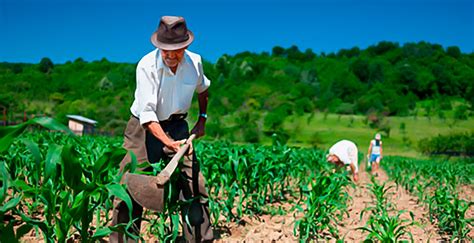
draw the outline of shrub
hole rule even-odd
[[[469,133],[456,133],[445,135],[439,135],[436,137],[428,138],[420,140],[418,147],[420,151],[425,154],[434,155],[438,154],[455,155],[474,156],[474,132]]]

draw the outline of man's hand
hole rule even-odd
[[[359,177],[358,179],[358,173],[355,173],[353,176],[354,182],[358,182]]]
[[[164,144],[167,148],[173,152],[177,152],[182,144],[184,144],[186,140],[175,141],[168,136],[163,130],[160,124],[157,122],[152,121],[148,123],[144,124],[144,128],[148,130],[151,133]]]
[[[350,166],[353,176],[354,182],[357,182],[358,180],[358,173],[356,168],[354,164],[355,163],[352,163],[348,166]]]
[[[176,141],[170,140],[171,141],[167,144],[165,144],[166,147],[172,151],[176,153],[180,149],[181,145],[185,143],[186,140],[180,140]]]
[[[191,131],[192,134],[196,134],[196,138],[197,138],[201,137],[205,135],[205,123],[206,119],[201,117],[200,117],[198,121],[195,125],[193,129]]]

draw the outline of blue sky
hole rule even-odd
[[[383,40],[393,41],[401,43],[424,41],[441,44],[445,47],[453,45],[459,46],[463,52],[470,53],[474,51],[474,0],[305,0],[246,0],[242,1],[230,0],[182,1],[142,0],[133,1],[115,0],[0,0],[0,61],[37,63],[43,57],[49,57],[56,63],[63,63],[80,57],[88,61],[98,60],[104,57],[111,61],[134,63],[154,48],[149,41],[151,33],[155,30],[162,15],[180,15],[185,17],[189,28],[195,33],[195,40],[189,49],[200,54],[206,59],[215,62],[222,54],[233,54],[244,51],[260,52],[269,51],[276,45],[288,47],[294,44],[302,50],[309,48],[318,53],[335,51],[356,46],[363,48]]]

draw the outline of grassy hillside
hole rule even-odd
[[[377,131],[365,124],[366,117],[359,115],[345,115],[316,113],[312,115],[307,114],[300,116],[293,116],[285,121],[284,126],[291,135],[289,142],[290,144],[302,146],[316,146],[323,149],[327,149],[338,140],[347,139],[354,141],[358,146],[360,152],[367,153],[369,143]],[[474,118],[470,118],[466,120],[461,120],[420,117],[388,117],[391,128],[389,137],[382,133],[384,146],[384,150],[387,155],[398,155],[414,157],[421,157],[420,153],[416,151],[416,147],[420,139],[436,136],[439,134],[447,134],[455,132],[469,132],[474,130]],[[400,129],[404,123],[405,129]]]

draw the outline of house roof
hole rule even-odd
[[[97,121],[91,119],[78,115],[67,115],[68,118],[74,120],[84,123],[90,124],[94,125],[97,124]]]

